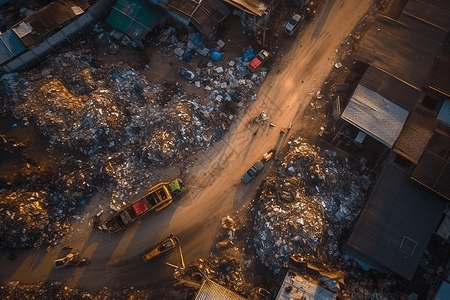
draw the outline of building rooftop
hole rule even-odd
[[[446,206],[446,201],[431,193],[421,186],[409,180],[409,175],[401,168],[393,164],[387,164],[383,169],[366,205],[359,218],[347,244],[356,250],[366,255],[378,263],[409,280],[411,280],[426,248],[431,236],[438,224]]]

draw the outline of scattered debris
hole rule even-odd
[[[54,56],[34,69],[19,74],[15,73],[3,75],[2,93],[7,96],[0,106],[1,114],[12,114],[19,120],[34,120],[42,134],[50,140],[49,157],[54,165],[52,170],[37,169],[23,170],[35,178],[34,187],[42,190],[37,192],[42,209],[29,216],[27,210],[18,211],[27,203],[27,187],[23,186],[24,191],[3,192],[0,207],[11,212],[0,224],[0,236],[9,235],[0,242],[0,248],[23,248],[55,245],[68,230],[67,218],[81,200],[85,203],[95,192],[100,192],[111,200],[108,206],[115,211],[125,206],[135,195],[155,182],[151,172],[153,167],[165,167],[184,161],[198,151],[209,147],[215,142],[221,139],[237,115],[255,95],[254,88],[262,83],[267,72],[257,72],[251,77],[247,76],[246,59],[244,55],[219,66],[212,60],[194,72],[190,72],[190,80],[197,78],[196,87],[204,87],[207,92],[207,99],[202,99],[186,94],[179,82],[167,82],[152,84],[137,70],[121,64],[101,64],[95,57],[98,53],[86,43],[80,44]],[[195,49],[204,49],[199,34],[190,34],[187,43],[180,43],[174,28],[169,28],[163,32],[159,40],[163,49],[180,49],[177,54],[166,50],[164,55],[177,55],[183,60],[187,59],[187,53],[195,55]],[[112,37],[116,40],[122,40],[124,36],[114,29],[109,34],[103,26],[95,26],[90,34],[97,39]],[[51,155],[53,149],[59,147],[70,149],[62,158]],[[219,48],[226,48],[226,44],[218,41]],[[50,201],[54,201],[59,205],[49,205]],[[44,229],[45,235],[36,234]],[[10,228],[16,228],[11,235]],[[51,181],[51,186],[45,183]]]

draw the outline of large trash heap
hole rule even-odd
[[[276,274],[280,273],[280,268],[293,253],[302,256],[315,255],[326,261],[336,262],[341,258],[338,247],[338,241],[344,229],[348,229],[363,207],[365,198],[365,193],[370,184],[369,176],[352,168],[347,160],[338,158],[336,152],[321,149],[308,143],[300,138],[289,140],[289,150],[286,156],[282,157],[275,173],[265,179],[252,209],[254,237],[253,242],[257,255],[261,261],[265,265]]]
[[[254,97],[254,87],[260,85],[266,74],[265,68],[253,74],[245,72],[249,57],[242,56],[228,62],[215,62],[205,55],[202,65],[194,71],[197,76],[196,81],[191,83],[206,90],[207,99],[201,99],[194,95],[186,93],[179,82],[186,81],[182,76],[171,81],[152,84],[137,70],[123,64],[102,64],[96,56],[96,50],[89,47],[89,43],[79,43],[65,52],[53,57],[38,67],[26,72],[6,74],[1,79],[0,91],[3,95],[0,109],[1,115],[13,115],[27,125],[31,120],[36,123],[40,132],[50,140],[50,146],[47,151],[52,167],[36,169],[31,179],[0,193],[0,248],[19,248],[55,245],[71,213],[79,202],[83,203],[97,191],[111,199],[110,208],[121,209],[132,197],[159,179],[152,177],[152,169],[182,163],[200,149],[205,149],[223,136],[237,115]],[[199,44],[194,49],[191,43],[180,43],[171,29],[160,43],[165,47],[164,56],[180,54],[170,49],[172,45],[191,53],[207,49]],[[32,210],[33,218],[40,221],[25,222],[26,217],[19,219],[19,212],[30,201],[28,196],[34,193],[39,195],[41,210]],[[110,35],[101,28],[94,28],[94,38],[107,38],[114,49],[119,48]],[[54,212],[46,210],[51,200],[63,207]],[[11,228],[17,228],[17,233],[5,239]],[[38,229],[44,230],[46,235],[32,235]],[[198,42],[198,36],[188,36]],[[58,156],[52,156],[58,150]]]
[[[125,300],[129,299],[140,300],[149,299],[152,293],[149,290],[139,289],[132,287],[116,290],[106,288],[94,293],[67,286],[59,281],[49,281],[30,284],[24,284],[17,281],[12,281],[0,287],[0,299],[21,299],[25,300],[40,299],[64,300],[71,299],[91,299],[95,300],[104,299],[108,299]]]

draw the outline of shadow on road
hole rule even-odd
[[[323,28],[324,26],[327,22],[328,17],[335,2],[334,0],[326,0],[325,3],[326,1],[325,7],[324,7],[319,19],[317,19],[314,30],[312,36],[313,39],[318,39],[323,33]]]

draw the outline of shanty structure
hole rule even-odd
[[[436,59],[434,64],[430,75],[426,81],[426,87],[429,89],[442,94],[450,98],[450,75],[449,77],[450,71],[450,40],[441,50]]]
[[[85,0],[63,0],[51,3],[35,13],[27,17],[11,28],[20,39],[23,45],[27,47],[39,42],[50,35],[50,34],[68,21],[77,16],[83,14],[86,9],[91,6]]]
[[[296,253],[289,258],[288,265],[288,271],[285,276],[282,284],[275,299],[276,300],[290,300],[294,299],[313,300],[332,300],[337,299],[337,293],[340,288],[340,283],[344,283],[344,273],[339,270],[335,270],[317,260],[306,260],[299,258]]]
[[[434,300],[443,300],[450,299],[450,283],[443,281]]]
[[[356,59],[377,68],[390,75],[401,80],[416,89],[421,91],[425,85],[426,80],[431,73],[434,62],[441,49],[450,27],[450,2],[443,0],[424,1],[416,0],[410,0],[397,20],[383,16],[377,17],[365,37],[357,54]]]
[[[436,130],[424,151],[421,158],[413,172],[411,178],[420,184],[426,187],[450,201],[450,131],[444,132],[445,131]]]
[[[2,64],[8,61],[26,50],[26,49],[18,37],[13,30],[10,29],[5,32],[1,34],[0,35],[0,64]]]
[[[411,280],[433,233],[438,224],[446,206],[446,201],[431,193],[426,189],[410,180],[408,174],[401,168],[394,164],[386,164],[358,220],[347,244],[353,251],[344,251],[348,254],[368,263],[372,260],[376,262],[407,279]]]
[[[165,15],[161,8],[155,5],[152,5],[148,0],[117,0],[110,13],[106,22],[124,33],[138,43],[142,47],[141,41],[154,27],[156,25],[162,21]]]
[[[440,222],[444,220],[438,230],[439,236],[450,236],[450,219],[443,214],[450,195],[450,41],[447,37],[450,30],[450,2],[443,0],[409,0],[402,11],[376,19],[362,43],[356,59],[370,64],[343,113],[343,118],[393,150],[392,160],[385,165],[354,228],[345,248],[345,253],[380,270],[390,270],[408,279],[412,279],[430,239]]]
[[[225,2],[243,11],[252,15],[261,16],[265,13],[268,8],[276,1],[273,0],[222,0]]]
[[[213,31],[221,21],[227,17],[231,11],[221,0],[204,0],[200,1],[190,0],[152,0],[152,2],[165,9],[172,19],[182,24],[187,25],[190,23],[196,27],[201,33],[208,37],[210,36]]]
[[[247,299],[230,290],[220,285],[209,279],[204,279],[204,280],[194,299],[197,300],[245,300]]]
[[[345,120],[387,146],[391,148],[396,140],[402,129],[408,115],[408,111],[388,99],[360,84],[356,89],[341,117]]]
[[[436,124],[436,114],[425,109],[420,106],[418,106],[415,110],[411,112],[394,146],[393,151],[408,160],[417,165],[421,157],[433,135]]]

